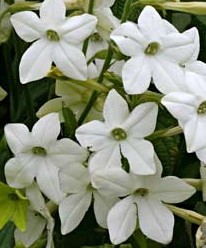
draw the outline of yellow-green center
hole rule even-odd
[[[95,32],[97,33],[94,33],[91,37],[91,41],[98,42],[99,42],[103,41],[102,37],[98,34],[100,33]]]
[[[133,193],[136,195],[144,196],[148,195],[149,191],[148,189],[144,188],[139,188]]]
[[[125,131],[121,128],[116,128],[112,130],[111,133],[114,139],[118,141],[125,140],[127,137],[127,135]]]
[[[57,32],[53,30],[48,30],[46,31],[46,35],[48,39],[48,40],[52,41],[56,41],[56,42],[60,40],[60,38]]]
[[[197,111],[198,114],[205,114],[206,112],[206,101],[205,101],[201,103],[198,108]]]
[[[46,156],[47,154],[47,152],[45,148],[41,147],[33,147],[31,151],[32,151],[33,154],[40,156]]]
[[[155,55],[158,51],[160,46],[159,43],[155,42],[153,42],[149,43],[149,44],[144,51],[145,54],[148,55]]]

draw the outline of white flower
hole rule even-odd
[[[114,205],[110,211],[107,218],[108,226],[111,242],[114,244],[119,244],[127,240],[130,236],[135,231],[137,223],[137,213],[138,215],[138,221],[141,231],[149,238],[158,242],[165,244],[169,243],[172,239],[174,223],[174,216],[164,203],[178,203],[185,200],[195,193],[195,189],[191,186],[186,184],[183,180],[173,176],[169,176],[161,178],[162,169],[160,163],[157,158],[157,173],[154,175],[144,176],[140,176],[132,174],[128,174],[120,168],[113,168],[103,171],[97,171],[93,176],[92,180],[94,184],[102,194],[109,195],[117,195],[121,197],[126,196],[126,197]]]
[[[186,81],[186,85],[185,92],[174,92],[170,93],[162,98],[162,103],[175,118],[177,119],[180,126],[183,130],[185,136],[187,149],[188,152],[193,152],[195,151],[199,159],[206,163],[206,136],[205,132],[206,120],[206,82],[205,78],[195,73],[187,72],[185,77]]]
[[[125,91],[129,94],[138,94],[146,91],[152,79],[157,89],[163,93],[167,93],[173,91],[177,91],[182,85],[184,74],[179,64],[180,62],[188,60],[194,52],[196,46],[200,46],[196,42],[195,38],[198,34],[196,29],[194,28],[189,31],[194,35],[181,34],[167,22],[161,18],[154,8],[150,6],[146,6],[139,16],[138,25],[131,22],[124,23],[111,33],[111,37],[117,44],[123,54],[131,57],[125,64],[122,71],[122,75]]]
[[[43,78],[50,68],[53,61],[56,65],[66,76],[81,80],[85,80],[87,75],[87,66],[85,57],[81,50],[82,43],[94,30],[97,21],[96,17],[88,14],[66,18],[65,16],[66,12],[66,8],[64,2],[61,0],[45,0],[40,7],[40,19],[34,12],[28,11],[21,12],[12,15],[11,20],[15,30],[20,37],[27,42],[31,42],[37,40],[24,54],[20,63],[20,82],[25,83]]]
[[[107,227],[106,219],[108,212],[111,208],[119,199],[115,196],[106,196],[102,195],[92,186],[88,169],[82,165],[78,164],[73,165],[68,167],[63,168],[60,172],[60,181],[62,190],[69,195],[59,203],[59,213],[61,221],[61,230],[62,234],[68,233],[75,229],[80,223],[92,202],[92,196],[94,199],[94,211],[97,222],[99,225],[105,228]]]
[[[46,248],[54,248],[53,239],[54,220],[51,215],[45,203],[45,202],[44,198],[39,189],[36,183],[33,183],[31,186],[26,189],[26,195],[28,198],[30,202],[30,208],[28,211],[27,227],[25,232],[21,232],[20,230],[16,229],[14,233],[15,241],[18,242],[18,241],[22,242],[25,247],[29,247],[37,241],[41,236],[46,226],[47,228],[47,243]]]
[[[158,109],[157,105],[154,103],[145,103],[138,106],[130,113],[127,103],[115,90],[111,90],[106,99],[103,111],[104,122],[102,122],[95,120],[80,126],[76,131],[76,136],[78,140],[83,147],[89,147],[91,151],[96,152],[90,160],[90,169],[93,170],[106,167],[117,166],[121,167],[121,153],[128,159],[131,171],[138,174],[151,174],[155,173],[154,152],[153,146],[150,142],[145,140],[144,137],[152,133],[155,128]]]
[[[5,174],[7,182],[9,185],[15,188],[22,188],[30,186],[33,182],[35,177],[41,191],[50,199],[56,203],[58,203],[64,196],[64,195],[60,188],[58,175],[59,167],[67,165],[68,166],[74,162],[84,162],[87,158],[88,155],[86,151],[73,141],[66,138],[59,140],[57,138],[60,132],[60,124],[58,114],[54,113],[51,113],[40,119],[33,127],[31,133],[24,124],[7,124],[5,127],[5,135],[9,146],[15,156],[8,161],[5,166]]]

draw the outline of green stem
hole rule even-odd
[[[194,187],[195,188],[197,189],[195,190],[202,191],[203,181],[200,179],[186,178],[182,178],[186,183]]]
[[[82,50],[85,55],[86,55],[87,49],[88,49],[89,41],[90,38],[88,37],[84,42]],[[90,0],[88,9],[88,13],[91,14],[92,14],[94,5],[94,0]]]
[[[182,218],[187,221],[189,221],[189,222],[194,224],[201,225],[203,221],[205,218],[206,217],[202,215],[198,213],[197,213],[194,211],[181,208],[171,205],[167,204],[165,204],[174,214]]]
[[[99,93],[95,90],[92,94],[89,101],[88,102],[83,112],[78,121],[78,125],[81,125],[90,111],[98,97]],[[101,84],[104,78],[104,74],[107,69],[109,68],[110,64],[113,54],[111,46],[109,46],[107,53],[107,55],[103,66],[99,76],[97,82],[99,82],[99,84]]]
[[[159,138],[174,136],[179,134],[182,133],[182,129],[178,126],[174,127],[169,129],[159,130],[148,136],[147,135],[147,139],[151,141],[156,139]]]
[[[132,5],[132,0],[127,0],[124,6],[123,15],[122,13],[121,23],[124,23],[128,18],[130,11],[131,3]]]

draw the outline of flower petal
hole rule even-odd
[[[12,15],[10,19],[13,26],[16,32],[20,38],[27,42],[31,42],[39,38],[40,38],[41,35],[43,31],[43,29],[41,26],[41,22],[37,14],[31,11],[24,11]]]
[[[50,143],[56,141],[57,138],[60,132],[60,125],[59,118],[57,113],[51,113],[39,119],[34,125],[32,129],[32,135],[35,140],[36,140],[36,146],[46,146],[46,149],[49,144]]]
[[[112,197],[104,196],[98,193],[98,191],[94,191],[93,193],[94,197],[94,211],[97,222],[101,227],[106,228],[107,228],[107,216],[109,211],[119,200],[120,199],[116,197]]]
[[[23,155],[25,156],[21,156],[21,158],[17,157],[18,158],[12,158],[8,160],[5,166],[5,174],[7,182],[11,187],[18,188],[23,188],[28,186],[32,184],[38,168],[39,162],[38,158],[34,158],[30,155]]]
[[[91,178],[92,184],[94,188],[98,189],[98,192],[106,196],[119,196],[119,197],[128,195],[129,194],[131,187],[130,177],[129,176],[123,169],[119,168],[108,168],[110,169],[96,171],[96,172],[92,174]]]
[[[79,224],[83,218],[89,207],[91,203],[92,196],[91,192],[84,192],[80,194],[73,194],[67,197],[60,203],[59,208],[59,214],[61,221],[61,230],[62,234],[66,234],[74,230]]]
[[[115,90],[111,90],[108,95],[104,104],[103,115],[106,123],[109,127],[114,128],[119,126],[128,118],[129,114],[129,109],[127,103]]]
[[[68,18],[68,20],[64,22],[64,23],[60,28],[63,41],[75,44],[79,44],[83,42],[89,35],[91,35],[94,30],[97,23],[97,18],[93,15],[87,14],[83,14],[81,15],[75,16]]]
[[[90,182],[90,177],[88,171],[83,165],[79,164],[72,164],[60,170],[59,175],[59,177],[61,188],[64,192],[69,193],[79,193],[86,190]]]
[[[174,217],[171,211],[165,206],[163,204],[148,197],[138,197],[136,201],[138,208],[138,212],[139,224],[142,232],[149,238],[163,244],[167,244],[172,240],[174,223]]]
[[[134,138],[141,138],[147,136],[153,132],[155,128],[156,124],[157,117],[158,111],[158,106],[156,103],[148,102],[149,103],[144,103],[139,105],[133,109],[133,110],[130,114],[128,119],[124,122],[124,127],[126,127],[126,130],[129,130],[129,135],[130,135]]]
[[[121,149],[123,156],[127,158],[129,163],[131,172],[135,174],[141,175],[145,175],[154,174],[156,170],[156,167],[154,159],[154,149],[152,143],[148,141],[140,139],[139,140],[131,138],[126,139],[128,140],[127,141],[121,144]]]
[[[144,55],[140,55],[140,56],[129,59],[124,65],[122,69],[122,75],[123,83],[125,91],[129,94],[139,94],[143,93],[148,89],[151,79],[151,70],[148,63],[148,59]]]
[[[156,198],[166,203],[178,203],[183,201],[187,199],[192,196],[195,192],[195,188],[184,182],[183,180],[173,176],[168,176],[161,179],[156,179],[152,184],[150,188],[150,193]]]
[[[26,51],[23,55],[19,66],[20,80],[23,84],[43,78],[47,73],[51,67],[52,61],[51,55],[53,51],[53,44],[43,39],[41,39],[32,44]]]
[[[187,84],[187,88],[189,92],[193,95],[195,95],[200,98],[200,102],[202,97],[202,101],[206,100],[205,99],[206,85],[206,78],[202,76],[192,72],[186,72],[185,77],[186,82]],[[203,71],[202,73],[204,73],[205,65],[202,67]],[[197,86],[198,84],[198,88]]]
[[[53,56],[53,60],[56,65],[61,71],[64,75],[75,79],[82,80],[86,80],[87,76],[87,68],[86,59],[82,51],[78,48],[63,41],[59,41],[57,46],[55,48]]]
[[[28,128],[23,124],[16,123],[14,124],[7,124],[4,129],[5,134],[7,142],[10,148],[15,155],[24,151],[27,149],[29,149],[29,146],[31,142],[31,135]]]
[[[83,147],[87,147],[90,148],[91,151],[97,151],[101,150],[109,146],[112,146],[111,138],[109,136],[109,130],[107,130],[104,124],[104,123],[95,120],[88,123],[84,124],[78,128],[77,127],[76,133],[76,137],[77,139]]]
[[[135,230],[137,218],[136,215],[137,209],[131,196],[130,196],[115,204],[114,206],[109,212],[107,219],[110,238],[111,242],[116,245],[126,241]]]
[[[118,46],[123,54],[127,55],[128,56],[135,56],[139,55],[140,52],[143,52],[144,37],[142,35],[139,31],[137,25],[132,22],[128,22],[124,23],[115,29],[111,34],[110,38],[115,41],[115,42]]]
[[[206,164],[206,148],[202,148],[204,149],[200,149],[196,151],[196,156],[197,154],[198,159],[201,159],[199,160]]]
[[[37,183],[41,191],[50,199],[55,203],[58,204],[63,199],[65,195],[64,194],[60,188],[60,184],[58,174],[59,170],[58,167],[53,164],[51,160],[45,159],[43,160],[42,160],[40,165],[36,176]]]
[[[119,145],[115,145],[111,146],[108,146],[108,148],[105,148],[91,155],[89,162],[89,169],[92,173],[100,169],[106,169],[116,167],[121,167],[121,157]]]
[[[65,19],[66,12],[66,8],[65,4],[63,0],[44,0],[40,8],[40,17],[43,22],[44,23],[48,25],[48,27],[50,26],[54,26],[61,24]]]

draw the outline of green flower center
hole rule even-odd
[[[197,111],[198,114],[205,114],[206,112],[206,101],[205,101],[201,103],[198,108]]]
[[[155,55],[158,51],[160,47],[159,43],[155,42],[151,42],[146,48],[144,51],[145,54],[148,55]]]
[[[10,193],[9,195],[8,193],[8,198],[12,201],[18,201],[19,199],[18,195],[17,195],[14,193]]]
[[[144,188],[137,188],[139,189],[135,190],[134,194],[137,195],[144,196],[148,195],[149,191],[148,189]]]
[[[102,37],[98,34],[100,33],[95,32],[97,33],[94,33],[91,37],[91,41],[98,42],[99,42],[103,41]]]
[[[46,31],[46,35],[48,39],[48,40],[52,41],[56,41],[56,42],[60,40],[60,38],[57,32],[53,30],[48,30]]]
[[[33,147],[32,149],[32,153],[35,155],[42,156],[46,156],[47,154],[47,152],[45,148],[41,147]]]
[[[112,130],[111,133],[114,139],[118,141],[125,140],[127,137],[127,135],[125,131],[121,128],[116,128]]]

